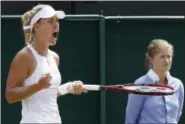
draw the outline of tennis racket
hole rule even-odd
[[[158,96],[163,95],[170,95],[174,93],[175,92],[174,88],[171,87],[167,85],[157,84],[138,84],[128,83],[130,84],[118,85],[83,85],[85,89],[89,90],[90,91],[100,91],[102,90],[116,92],[126,92],[135,94],[148,95],[154,95]]]

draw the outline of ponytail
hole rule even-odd
[[[151,65],[149,59],[148,53],[146,53],[145,62],[145,69],[148,71],[151,67]]]
[[[30,25],[31,20],[37,12],[41,10],[44,6],[45,5],[38,5],[34,7],[33,8],[33,9],[26,12],[22,15],[22,20],[21,18],[22,22],[22,25],[25,26]],[[24,34],[25,38],[25,45],[29,44],[33,39],[33,29],[23,29]]]
[[[31,42],[32,38],[32,33],[31,29],[26,29],[28,30],[24,30],[25,40],[25,45],[27,45]]]

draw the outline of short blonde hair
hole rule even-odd
[[[167,41],[163,39],[155,39],[151,41],[147,48],[146,56],[145,61],[145,68],[148,70],[151,66],[151,65],[149,61],[149,57],[153,58],[156,54],[160,52],[161,48],[161,46],[166,46],[172,49],[172,53],[174,50],[174,48],[172,44],[171,44]]]
[[[45,6],[47,5],[42,4],[38,4],[40,5],[35,6],[30,10],[26,12],[23,14],[21,19],[23,27],[26,26],[30,25],[30,23],[33,17]],[[28,29],[23,29],[25,37],[25,44],[27,44],[33,39],[33,35],[34,31],[33,33],[34,30]]]

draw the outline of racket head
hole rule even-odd
[[[113,85],[105,87],[105,89],[113,91],[133,93],[134,94],[149,95],[153,95],[157,96],[164,95],[172,95],[175,91],[173,87],[163,84],[141,84],[127,83],[129,84],[119,85]]]

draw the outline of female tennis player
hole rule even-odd
[[[14,103],[22,100],[22,118],[20,123],[61,123],[61,119],[59,113],[57,102],[57,96],[64,95],[69,93],[76,94],[80,94],[87,91],[82,87],[83,83],[80,81],[67,82],[67,83],[61,85],[61,75],[58,69],[59,63],[59,58],[58,54],[53,51],[49,49],[49,46],[55,45],[58,37],[59,28],[59,24],[58,19],[62,19],[65,17],[65,13],[62,11],[55,11],[51,6],[47,5],[37,5],[31,10],[25,13],[22,17],[23,29],[24,29],[26,46],[19,51],[14,58],[11,64],[9,72],[7,81],[6,94],[6,98],[9,103]]]
[[[130,94],[129,95],[128,101],[126,109],[126,121],[124,122],[131,124],[141,124],[145,123],[150,124],[154,123],[158,124],[167,123],[178,123],[182,113],[184,98],[184,88],[183,84],[179,79],[172,76],[171,76],[169,71],[171,67],[173,54],[173,48],[172,44],[171,44],[166,41],[162,39],[155,39],[148,45],[147,49],[146,58],[146,66],[149,70],[146,74],[142,76],[135,81],[135,84],[139,84],[143,83],[147,84],[149,83],[156,84],[154,83],[164,84],[168,85],[174,88],[176,91],[173,95],[159,96],[154,96]]]

